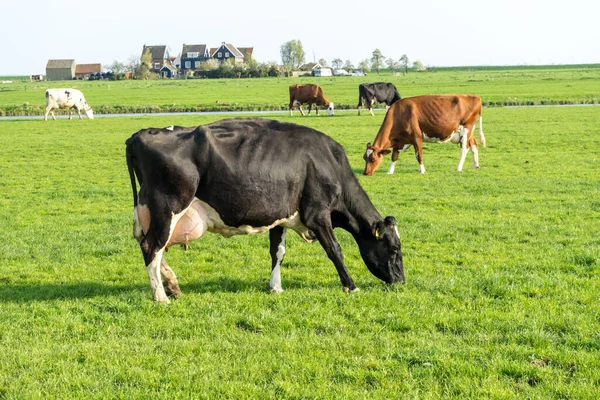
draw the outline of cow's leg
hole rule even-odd
[[[482,115],[480,115],[479,118],[479,136],[481,144],[484,147],[486,147],[486,140],[483,132],[482,123]]]
[[[163,284],[164,289],[167,296],[172,296],[175,298],[180,298],[182,295],[177,278],[175,274],[168,264],[163,255],[161,262],[160,271],[164,279]]]
[[[406,151],[407,149],[411,147],[411,145],[409,144],[405,144],[401,149],[395,148],[393,150],[392,157],[392,161],[389,168],[387,172],[387,174],[393,174],[395,169],[395,165],[398,158],[399,153]]]
[[[47,117],[50,112],[52,108],[51,106],[47,106],[44,113],[44,120],[47,121]],[[52,113],[53,120],[54,118],[55,120],[54,116],[54,113]]]
[[[76,109],[78,113],[80,121],[81,120],[83,119],[82,117],[81,110],[80,108],[76,108]]]
[[[161,280],[161,269],[166,272],[165,277],[167,281],[176,279],[175,275],[166,263],[163,266],[163,254],[167,244],[177,224],[181,218],[186,212],[188,207],[176,214],[172,210],[176,207],[171,207],[167,204],[162,204],[163,208],[157,205],[152,211],[152,215],[148,231],[141,241],[140,245],[144,258],[149,278],[154,300],[158,302],[170,303]]]
[[[373,108],[373,107],[375,103],[375,99],[374,99],[370,102],[369,107],[369,111],[372,117],[373,115],[374,117]]]
[[[307,115],[311,115],[310,114],[312,110],[312,103],[309,103],[309,107]],[[318,114],[318,109],[317,111],[317,116]]]
[[[417,161],[419,164],[419,169],[421,174],[425,174],[425,169],[423,161],[422,137],[422,133],[419,129],[415,135],[415,141],[413,145],[414,145],[415,149],[415,154]]]
[[[302,105],[300,104],[298,104],[298,108],[301,113],[302,116],[305,116],[305,114],[303,110],[302,109]]]
[[[466,127],[460,127],[460,133],[459,131],[460,139],[460,159],[459,163],[457,167],[457,171],[461,173],[469,148],[469,134],[470,130]]]
[[[361,108],[365,103],[365,99],[363,97],[359,97],[359,102],[357,106],[358,112],[358,116],[362,115],[361,114]]]
[[[470,136],[468,144],[473,156],[473,166],[474,170],[479,168],[478,147],[477,143],[474,137]]]
[[[68,108],[68,119],[71,120],[72,118],[72,108]]]
[[[354,292],[359,290],[352,280],[344,263],[343,254],[340,246],[334,235],[333,229],[331,221],[331,217],[328,211],[314,214],[309,211],[304,222],[306,227],[310,229],[315,235],[324,249],[329,258],[335,266],[343,286],[344,292]]]
[[[281,275],[280,270],[283,259],[286,252],[286,235],[287,229],[280,226],[276,226],[269,231],[270,247],[270,252],[272,263],[272,268],[270,281],[267,287],[272,293],[282,293],[283,291],[281,283]]]

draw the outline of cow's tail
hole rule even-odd
[[[138,196],[136,178],[135,173],[133,151],[133,141],[134,137],[130,137],[126,142],[126,160],[130,178],[133,195],[134,205],[134,209],[138,203]]]
[[[480,105],[479,114],[479,134],[480,142],[483,147],[486,147],[486,139],[483,132],[482,121],[482,111],[483,107],[481,106]]]

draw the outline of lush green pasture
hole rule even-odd
[[[291,234],[282,274],[284,294],[271,296],[265,289],[270,271],[267,234],[226,239],[210,233],[185,250],[173,247],[166,255],[178,276],[185,296],[167,306],[153,303],[142,256],[131,235],[132,199],[124,157],[124,141],[138,129],[152,126],[193,125],[214,121],[218,116],[121,117],[79,121],[0,120],[0,332],[0,398],[293,398],[461,398],[598,398],[600,394],[600,107],[496,108],[484,110],[484,127],[489,147],[480,150],[481,169],[454,172],[460,152],[454,145],[427,145],[424,158],[428,173],[421,177],[413,154],[403,154],[393,176],[385,175],[389,159],[374,176],[358,178],[382,214],[396,216],[402,238],[407,284],[388,288],[368,272],[349,233],[337,231],[351,273],[361,292],[344,295],[335,269],[318,244],[308,244]],[[356,174],[362,173],[364,144],[373,139],[383,116],[370,117],[348,112],[331,117],[273,117],[317,127],[343,144]],[[100,96],[101,87],[94,87],[89,97]]]
[[[394,83],[403,97],[427,94],[460,93],[472,93],[481,96],[485,105],[580,104],[600,104],[600,65],[537,69],[513,67],[515,68],[446,70],[398,75],[372,73],[365,77],[319,77],[203,80],[116,81],[74,81],[0,84],[0,115],[42,115],[45,104],[45,92],[46,88],[73,87],[81,89],[96,113],[144,113],[166,111],[213,111],[280,110],[288,108],[289,100],[288,85],[295,83],[319,83],[324,89],[329,100],[334,102],[338,109],[356,108],[358,101],[358,84],[367,82],[389,81]]]

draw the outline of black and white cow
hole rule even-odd
[[[401,98],[396,88],[392,83],[382,82],[377,82],[375,83],[370,83],[360,84],[359,88],[358,115],[360,115],[361,107],[367,106],[372,116],[374,116],[373,110],[372,110],[374,103],[386,103],[386,110],[395,102],[401,99]]]
[[[69,119],[72,119],[72,110],[74,107],[78,114],[80,119],[83,119],[81,113],[82,109],[90,120],[94,119],[93,111],[87,102],[82,92],[76,89],[68,88],[70,89],[48,89],[45,94],[46,98],[46,103],[47,105],[44,114],[44,120],[47,120],[48,114],[50,113],[53,120],[56,120],[54,113],[54,109],[69,109]]]
[[[272,269],[269,287],[272,292],[282,292],[280,267],[284,256],[287,230],[292,229],[307,241],[318,240],[337,269],[344,291],[358,291],[345,266],[341,249],[333,233],[334,228],[339,227],[349,231],[354,237],[366,266],[378,278],[388,283],[404,282],[404,272],[399,234],[394,217],[382,218],[360,185],[350,166],[342,146],[323,133],[304,126],[263,119],[248,119],[238,118],[188,128],[142,129],[126,141],[126,156],[134,196],[134,236],[140,244],[150,280],[154,301],[169,302],[161,280],[162,273],[167,291],[176,297],[182,295],[176,277],[163,256],[165,249],[174,244],[186,244],[209,231],[228,237],[239,234],[251,234],[269,231]],[[136,185],[136,177],[140,184],[139,194]]]

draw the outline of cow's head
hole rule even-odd
[[[91,107],[84,101],[83,104],[83,108],[86,115],[90,120],[93,120],[94,118],[93,111]]]
[[[399,234],[396,223],[396,218],[389,216],[382,221],[377,221],[372,224],[372,231],[367,239],[360,243],[359,248],[363,259],[368,269],[378,278],[389,284],[403,282],[405,281],[403,259]]]
[[[332,102],[330,103],[329,103],[327,107],[327,111],[330,116],[333,116],[334,114],[334,103]]]
[[[366,151],[363,157],[366,163],[365,169],[363,174],[369,176],[373,175],[374,171],[378,168],[382,161],[384,155],[388,154],[392,151],[388,150],[378,150],[371,145],[371,143],[367,143]]]

